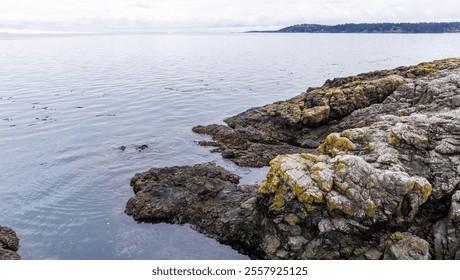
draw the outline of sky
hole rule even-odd
[[[0,31],[16,30],[21,31],[73,31],[77,32],[106,31],[151,31],[175,29],[193,30],[202,29],[257,30],[277,29],[294,24],[307,23],[330,24],[372,22],[410,22],[433,21],[460,21],[460,1],[456,0],[279,0],[150,0],[0,0]]]

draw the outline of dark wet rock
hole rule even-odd
[[[19,240],[17,237],[15,232],[11,229],[7,227],[4,227],[0,226],[0,260],[20,260],[20,256],[16,253],[19,247]]]
[[[139,145],[134,145],[134,149],[138,151],[139,152],[141,152],[147,149],[150,146],[147,144],[141,144]],[[124,145],[120,145],[122,146],[118,146],[116,149],[120,151],[124,151],[129,148],[128,147]],[[131,148],[133,147],[132,145]]]
[[[234,175],[212,164],[156,169],[136,175],[132,182],[136,196],[128,202],[127,212],[139,221],[189,223],[198,230],[255,258],[270,259],[460,259],[460,59],[449,59],[386,71],[379,71],[327,81],[324,87],[310,90],[290,100],[256,108],[226,120],[228,126],[216,125],[195,127],[195,131],[213,135],[213,144],[222,155],[242,165],[257,166],[270,161],[270,170],[261,186],[238,186]],[[314,147],[314,140],[321,143],[315,150],[300,147]]]
[[[137,145],[135,146],[136,150],[140,152],[145,150],[149,147],[148,146],[147,144],[140,144],[142,145]]]
[[[253,256],[258,255],[258,217],[255,205],[255,194],[258,188],[256,185],[238,186],[239,177],[212,163],[191,166],[160,168],[153,168],[148,171],[137,174],[132,178],[131,183],[136,195],[128,201],[125,212],[136,220],[144,222],[161,222],[182,224],[187,223],[191,224],[194,229],[216,239],[222,243],[230,245],[244,253]]]
[[[216,147],[211,152],[220,152],[223,158],[229,159],[241,166],[261,167],[265,165],[278,154],[307,152],[312,150],[277,141],[269,141],[269,137],[266,142],[262,140],[264,136],[254,136],[254,138],[246,132],[233,129],[229,127],[220,125],[211,125],[207,126],[197,126],[193,128],[193,131],[197,133],[214,135],[213,136],[214,141],[202,141],[198,143],[203,146],[212,146]]]

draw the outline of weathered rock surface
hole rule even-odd
[[[390,260],[427,260],[431,259],[431,255],[429,253],[429,243],[425,240],[411,234],[405,233],[396,232],[389,236],[385,243],[386,247],[384,253],[383,259]]]
[[[254,240],[258,239],[257,225],[259,216],[255,210],[255,195],[258,189],[257,185],[238,186],[239,177],[212,163],[190,166],[162,168],[153,168],[148,171],[137,174],[133,177],[131,183],[137,195],[128,201],[125,212],[138,221],[175,223],[180,224],[189,223],[196,230],[214,238],[223,243],[231,245],[242,252],[251,256],[261,255],[258,251],[258,244],[254,244]]]
[[[448,59],[392,70],[380,71],[327,81],[323,87],[311,89],[292,99],[253,109],[226,120],[228,126],[214,125],[194,128],[195,131],[212,134],[218,151],[240,165],[258,166],[270,162],[271,168],[261,186],[237,186],[238,179],[221,168],[211,164],[151,170],[133,177],[132,184],[137,195],[128,202],[126,213],[141,221],[190,223],[198,230],[255,258],[274,259],[460,259],[460,59]]]
[[[452,198],[449,212],[447,217],[441,220],[434,224],[430,237],[430,240],[433,245],[431,249],[434,258],[439,259],[451,259],[460,260],[460,191],[456,191]]]
[[[19,240],[17,237],[15,232],[11,229],[7,227],[4,227],[0,226],[0,260],[20,260],[20,256],[16,253],[19,247]]]
[[[457,58],[431,62],[409,67],[401,67],[391,70],[376,71],[348,77],[329,80],[320,88],[310,88],[305,92],[291,99],[248,110],[242,113],[224,120],[228,126],[220,125],[197,126],[192,129],[198,133],[211,135],[214,141],[203,141],[199,144],[206,146],[215,146],[214,152],[220,152],[224,158],[227,158],[242,166],[258,167],[268,165],[269,161],[279,154],[309,152],[330,133],[357,126],[367,119],[386,111],[397,111],[410,104],[399,104],[395,102],[368,110],[369,115],[362,119],[355,118],[344,123],[340,120],[357,110],[381,103],[394,93],[402,85],[410,81],[416,81],[420,78],[428,77],[441,70],[457,69],[459,62]],[[427,103],[422,96],[418,96],[420,102]],[[455,98],[454,103],[460,101]]]

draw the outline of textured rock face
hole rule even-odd
[[[224,120],[228,126],[222,125],[196,126],[192,129],[196,132],[213,136],[213,141],[203,141],[201,145],[217,147],[212,151],[221,153],[223,157],[231,160],[239,165],[257,167],[267,165],[272,158],[279,154],[284,154],[308,152],[315,148],[330,133],[353,127],[363,120],[355,120],[356,123],[343,123],[338,121],[359,109],[366,108],[373,104],[378,104],[383,102],[403,84],[423,77],[427,77],[437,72],[445,70],[456,69],[459,63],[459,59],[447,59],[418,65],[410,67],[402,67],[392,70],[375,71],[354,76],[329,80],[320,88],[310,88],[305,92],[291,99],[252,109]],[[376,114],[392,109],[387,106],[373,109],[369,113]],[[419,96],[421,102],[426,103],[423,98]],[[400,106],[395,103],[391,106]],[[369,114],[366,119],[373,116]]]
[[[306,154],[281,155],[271,161],[271,167],[267,179],[259,190],[258,199],[267,209],[261,212],[273,230],[274,236],[269,239],[278,239],[280,244],[275,251],[286,250],[291,258],[413,258],[426,259],[430,258],[428,242],[432,230],[431,251],[435,258],[458,258],[457,227],[451,218],[440,220],[447,215],[452,194],[459,188],[460,176],[460,112],[458,100],[460,96],[460,70],[452,70],[440,71],[423,78],[407,79],[380,104],[374,104],[354,112],[341,120],[340,127],[352,128],[329,134],[314,153]],[[289,239],[293,238],[292,227],[284,218],[293,215],[298,216],[297,223],[302,231],[293,237],[300,236],[306,240],[303,248],[297,252],[289,249]],[[451,204],[449,217],[456,217],[455,195]],[[393,244],[389,245],[386,236],[392,236]],[[396,243],[394,232],[401,232]]]
[[[385,242],[386,247],[384,253],[383,259],[390,260],[427,260],[431,259],[431,255],[429,253],[429,243],[426,241],[416,236],[406,233],[395,232],[397,233],[391,234]]]
[[[460,260],[460,191],[457,191],[452,197],[449,213],[447,217],[441,220],[434,224],[431,234],[430,239],[433,245],[432,252],[436,259],[451,259]]]
[[[286,252],[283,258],[294,259],[360,259],[381,258],[388,245],[384,237],[398,231],[409,231],[421,207],[428,201],[433,188],[426,179],[416,176],[411,176],[405,172],[377,169],[360,157],[352,155],[342,155],[332,158],[323,155],[301,154],[279,156],[271,162],[272,167],[265,181],[259,190],[258,196],[264,223],[269,228],[264,231],[273,234],[267,240],[278,240],[278,247],[261,245],[270,248],[270,256],[279,256],[281,252]],[[289,241],[294,239],[304,240],[302,246],[295,251]],[[414,244],[400,237],[397,244],[391,245],[394,251],[407,243]],[[425,260],[429,257],[427,244],[420,254]],[[423,217],[425,221],[431,217]],[[369,250],[374,253],[369,256]]]
[[[20,258],[18,254],[15,252],[18,250],[19,244],[19,240],[16,235],[14,231],[9,228],[0,226],[0,260],[19,260]]]
[[[128,203],[127,212],[139,220],[191,223],[199,230],[256,258],[279,259],[460,259],[460,59],[449,59],[386,71],[380,71],[327,81],[324,87],[309,90],[290,100],[252,109],[226,120],[228,126],[213,125],[205,127],[196,127],[195,131],[212,134],[215,142],[209,143],[217,146],[217,151],[241,165],[258,166],[270,162],[271,167],[261,187],[237,186],[237,180],[219,167],[208,164],[176,170],[158,169],[134,177],[133,183],[137,196]],[[210,170],[222,174],[216,177]],[[157,175],[155,172],[177,175]]]
[[[189,223],[196,230],[214,238],[223,243],[231,245],[243,253],[255,257],[260,254],[258,250],[258,214],[255,208],[256,201],[255,197],[258,187],[257,185],[238,186],[239,177],[211,163],[192,166],[161,168],[153,168],[146,172],[136,174],[130,182],[137,195],[128,201],[125,212],[139,221],[152,222],[162,222],[182,224]]]

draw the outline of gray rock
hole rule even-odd
[[[189,223],[196,229],[255,258],[272,259],[460,259],[460,253],[460,114],[459,102],[460,90],[460,59],[447,59],[413,66],[374,72],[327,81],[323,87],[310,89],[294,98],[250,110],[225,120],[228,126],[216,125],[194,127],[195,132],[210,134],[218,152],[238,164],[248,166],[271,165],[262,186],[239,186],[236,176],[213,164],[155,169],[136,175],[131,181],[136,195],[127,204],[126,212],[139,221],[181,223]],[[304,148],[316,146],[309,140],[321,142],[316,150]]]
[[[294,237],[289,237],[288,242],[289,249],[293,251],[302,251],[303,247],[308,241],[302,236],[292,236]]]
[[[16,253],[19,247],[19,240],[17,237],[15,232],[11,229],[7,227],[4,227],[0,226],[0,260],[20,260],[20,256]]]
[[[458,215],[460,212],[460,191],[457,191],[452,197],[451,203],[448,216],[434,224],[432,231],[430,235],[430,240],[433,245],[432,250],[434,255],[436,259],[453,259],[460,260],[460,224],[458,219]]]
[[[308,148],[315,149],[320,146],[321,143],[317,141],[309,139],[306,139],[302,141],[301,146],[303,148]]]
[[[427,241],[408,233],[404,233],[396,232],[389,236],[388,240],[386,241],[387,245],[386,250],[385,248],[383,259],[388,260],[427,260],[431,259],[431,255],[429,253],[429,244]]]
[[[452,197],[450,209],[448,216],[448,219],[452,221],[452,222],[459,223],[460,221],[460,191],[457,191]]]
[[[377,249],[372,248],[372,249],[365,250],[363,254],[359,254],[359,255],[363,255],[365,259],[370,260],[379,260],[381,258],[382,254],[382,252]]]

